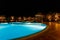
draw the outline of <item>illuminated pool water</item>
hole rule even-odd
[[[17,22],[13,22],[11,23],[0,23],[0,40],[8,40],[18,38],[24,37],[35,33],[40,32],[46,28],[46,25],[41,23],[27,23]]]

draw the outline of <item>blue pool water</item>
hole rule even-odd
[[[10,40],[11,39],[24,37],[30,35],[41,31],[45,29],[46,27],[46,25],[41,23],[28,23],[16,22],[13,22],[9,23],[0,23],[0,40]]]

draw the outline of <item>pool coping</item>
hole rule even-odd
[[[40,34],[46,31],[47,28],[48,30],[48,25],[46,23],[46,28],[40,31],[33,34],[29,35],[19,38],[11,39],[12,40],[17,40],[20,39],[18,40],[26,39],[36,36],[39,34]],[[42,24],[44,24],[43,22]]]

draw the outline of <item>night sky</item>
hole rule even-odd
[[[0,6],[1,4],[0,9],[0,15],[10,15],[23,16],[28,16],[36,14],[38,12],[43,12],[43,14],[47,14],[49,12],[60,12],[60,5],[59,1],[45,1],[47,0],[43,1],[44,0],[40,1],[8,1],[8,2],[5,0],[6,1],[1,1],[1,2]]]

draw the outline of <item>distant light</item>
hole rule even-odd
[[[24,26],[28,27],[33,30],[41,30],[46,28],[46,26],[36,25],[26,25]]]
[[[7,23],[0,23],[1,24],[9,24]]]

